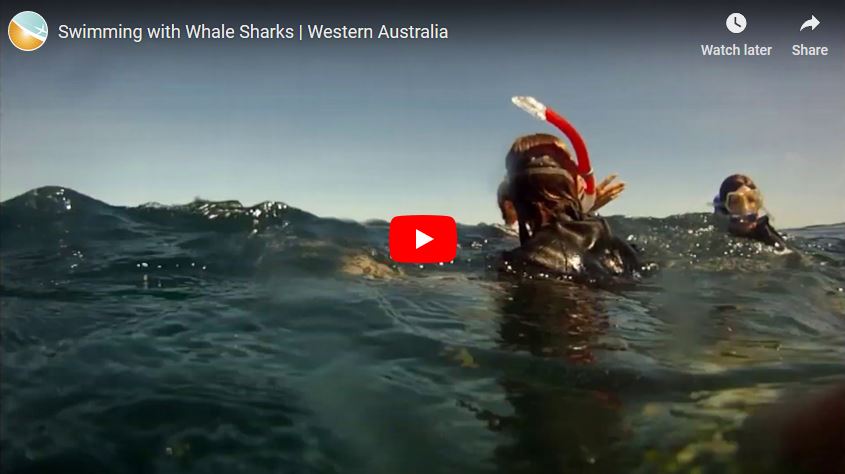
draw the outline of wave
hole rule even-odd
[[[383,256],[386,246],[387,222],[376,220],[363,223],[317,216],[281,202],[269,201],[246,207],[237,201],[211,201],[199,199],[184,205],[145,204],[135,207],[114,206],[68,188],[49,186],[35,189],[0,204],[0,232],[4,233],[3,246],[8,249],[23,248],[41,245],[46,241],[73,242],[117,242],[124,246],[131,241],[172,241],[179,238],[182,247],[198,249],[205,244],[215,248],[215,240],[240,237],[245,244],[266,236],[264,243],[273,238],[276,249],[292,244],[298,250],[309,248],[318,253],[331,249],[368,250]],[[672,265],[727,264],[726,260],[761,255],[774,255],[774,251],[755,242],[727,237],[719,229],[711,213],[690,213],[662,218],[635,218],[612,216],[608,218],[614,232],[641,248],[646,257]],[[833,267],[841,268],[845,230],[845,223],[790,229],[786,235],[797,248],[824,260]],[[515,246],[511,236],[494,225],[460,225],[460,251],[458,260],[474,260],[479,263],[486,262],[489,253]],[[764,264],[767,259],[757,259],[757,263]]]

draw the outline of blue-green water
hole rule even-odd
[[[706,213],[656,219],[610,218],[615,232],[637,244],[660,269],[641,281],[597,288],[563,282],[500,276],[496,270],[499,252],[516,246],[515,239],[493,226],[463,226],[458,230],[461,248],[453,265],[395,266],[386,255],[387,223],[356,223],[321,218],[276,202],[246,208],[235,202],[197,202],[184,206],[114,207],[65,188],[41,188],[0,204],[2,380],[0,451],[2,472],[378,473],[503,472],[725,472],[742,468],[736,435],[748,413],[792,390],[804,391],[845,379],[845,224],[786,231],[793,253],[784,254],[718,233]]]

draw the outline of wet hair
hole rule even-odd
[[[497,203],[499,204],[500,208],[505,201],[510,201],[511,199],[509,195],[509,190],[510,184],[507,178],[501,182],[497,190]]]
[[[537,134],[526,135],[518,137],[513,143],[506,157],[506,166],[509,176],[519,173],[525,166],[528,161],[533,157],[548,156],[555,160],[562,167],[568,167],[572,166],[571,170],[575,171],[575,168],[565,144],[561,139],[553,135],[544,133],[535,133]]]
[[[581,211],[581,204],[577,197],[577,166],[571,158],[563,141],[554,135],[539,133],[517,138],[509,150],[506,160],[509,186],[507,194],[513,202],[520,225],[520,237],[523,242],[529,237],[529,229],[534,231],[561,213],[565,213],[574,218],[579,218]]]
[[[726,178],[722,183],[719,190],[719,200],[724,203],[728,194],[736,191],[743,186],[746,186],[751,189],[756,189],[756,185],[748,176],[740,174],[735,174]]]
[[[506,225],[510,226],[518,220],[513,202],[509,195],[510,189],[510,184],[507,178],[501,182],[497,190],[497,202],[503,219]]]

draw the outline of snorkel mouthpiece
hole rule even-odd
[[[533,97],[527,96],[514,96],[511,100],[513,104],[528,113],[555,126],[567,137],[572,144],[578,165],[578,174],[585,180],[585,194],[581,198],[582,207],[584,212],[588,212],[594,204],[596,195],[595,180],[584,140],[571,123],[562,116]]]

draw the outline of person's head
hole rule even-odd
[[[735,174],[726,178],[722,183],[719,190],[718,201],[716,207],[717,211],[723,213],[731,215],[741,216],[756,215],[762,208],[763,204],[761,195],[755,184],[748,176],[740,174]]]
[[[520,225],[520,234],[523,239],[526,226],[534,231],[547,224],[558,214],[567,213],[574,217],[580,216],[581,206],[578,197],[583,186],[577,171],[577,165],[571,158],[563,141],[553,135],[540,133],[520,137],[515,140],[507,155],[506,162],[509,186],[508,195],[513,203]]]

